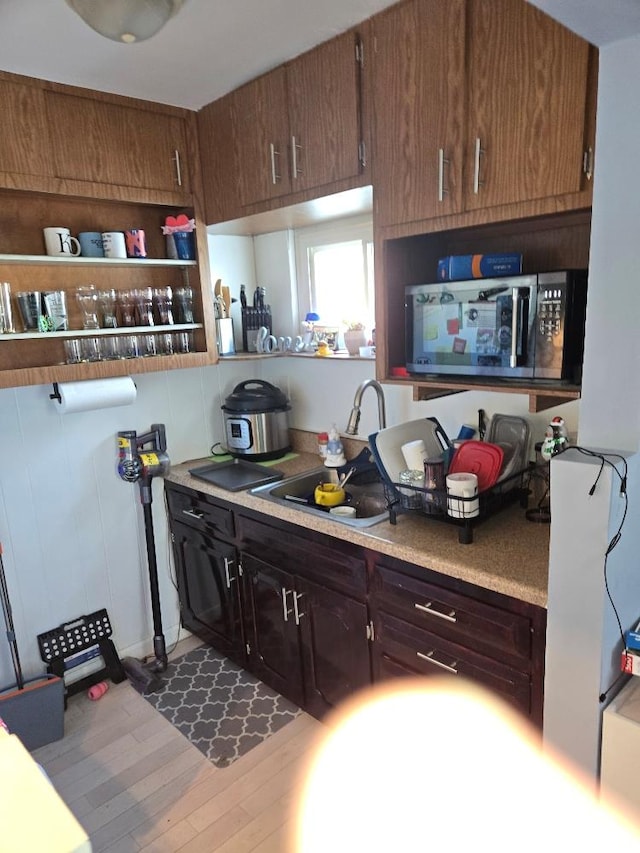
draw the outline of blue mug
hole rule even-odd
[[[81,255],[85,257],[104,257],[104,253],[102,235],[100,232],[82,232],[78,234],[78,240],[80,244],[81,251]]]
[[[194,260],[195,256],[194,237],[193,232],[174,232],[173,236],[176,250],[177,258],[181,260]]]

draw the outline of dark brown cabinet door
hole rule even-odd
[[[49,176],[51,172],[44,109],[44,95],[40,87],[0,79],[0,102],[2,106],[2,120],[0,124],[0,173],[8,173],[5,178],[0,179],[0,185],[10,187],[21,186],[20,180],[9,180],[9,175],[22,176]]]
[[[337,705],[348,696],[371,682],[369,647],[367,632],[367,605],[309,581],[297,578],[295,614],[298,618],[301,633],[305,689],[305,708],[316,716],[320,716]]]
[[[244,206],[280,196],[289,192],[291,187],[288,154],[289,131],[287,101],[286,66],[281,67],[252,81],[237,91],[234,104],[236,141],[241,201]]]
[[[237,661],[243,658],[243,647],[240,611],[239,574],[235,548],[180,523],[173,523],[172,530],[178,589],[182,621],[185,627],[211,644],[219,651]]]
[[[142,190],[162,191],[170,202],[180,203],[180,196],[187,197],[190,191],[189,166],[186,155],[186,131],[184,119],[171,113],[139,108],[60,92],[46,91],[46,102],[51,146],[56,178],[97,184],[114,185]]]
[[[294,607],[294,580],[292,575],[244,552],[242,560],[245,600],[247,606],[246,619],[249,665],[252,673],[283,695],[300,706],[303,702],[302,671],[299,640]]]
[[[468,0],[468,90],[465,195],[465,208],[474,209],[576,192],[581,189],[589,62],[589,44],[528,3],[511,0]]]
[[[374,17],[374,146],[373,157],[375,210],[378,224],[383,225],[415,221],[460,211],[463,144],[463,109],[465,62],[465,0],[412,0],[395,6]]]
[[[360,122],[360,73],[356,50],[357,37],[352,31],[332,39],[288,64],[287,75],[290,138],[289,149],[292,192],[308,189],[358,175],[361,169],[359,147],[362,137]]]

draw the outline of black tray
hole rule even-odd
[[[235,459],[188,470],[192,476],[229,491],[241,491],[281,480],[285,477],[282,471],[271,468],[266,468],[260,464],[243,459]]]

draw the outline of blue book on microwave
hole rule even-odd
[[[522,274],[522,253],[499,253],[488,255],[479,254],[469,255],[449,256],[438,260],[437,281],[454,281]]]

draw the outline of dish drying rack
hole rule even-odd
[[[474,527],[499,511],[518,502],[523,509],[527,508],[529,499],[531,479],[538,466],[531,461],[526,467],[502,478],[493,486],[472,496],[466,497],[458,495],[451,496],[459,507],[478,501],[478,515],[464,518],[452,517],[447,511],[449,493],[447,489],[430,489],[387,480],[383,478],[385,497],[389,513],[390,524],[397,524],[397,514],[409,513],[457,527],[459,544],[472,544]]]

